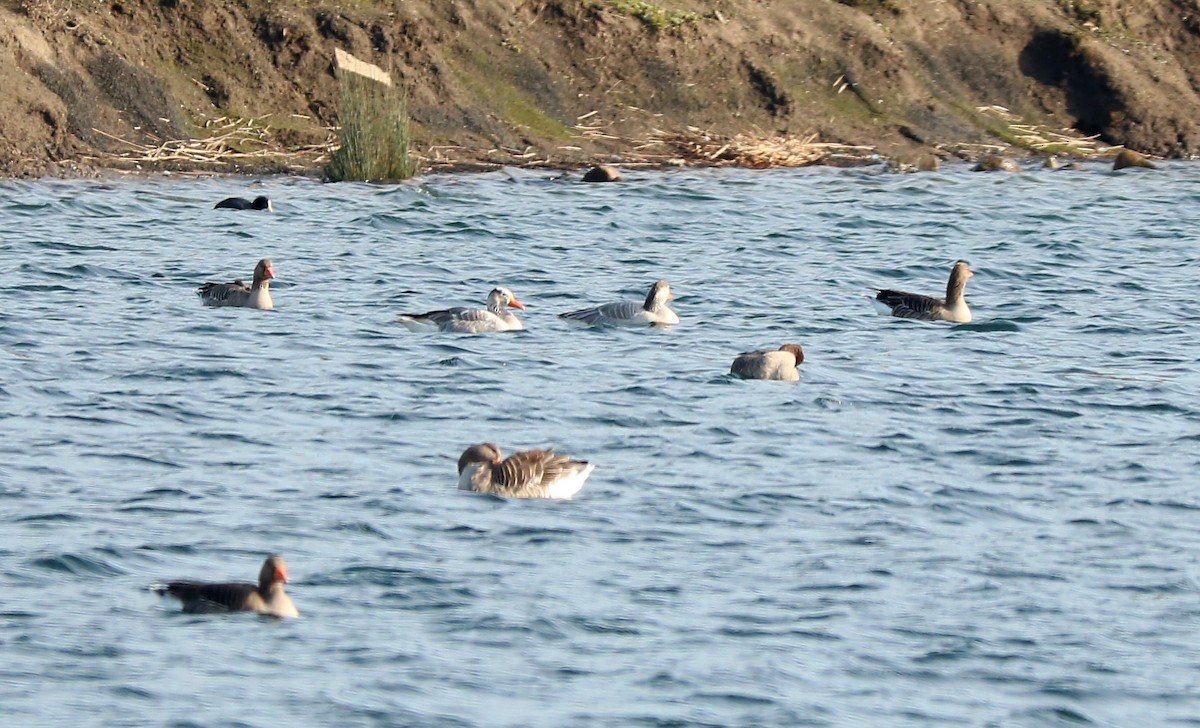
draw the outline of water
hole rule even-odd
[[[391,188],[270,178],[0,183],[0,698],[8,725],[713,726],[1200,725],[1198,462],[1200,458],[1200,312],[1197,167],[1180,163],[1157,173],[1106,171],[899,176],[847,170],[641,172],[623,185],[570,185],[533,172],[434,177]],[[485,439],[511,449],[551,445],[599,464],[580,497],[572,502],[507,501],[455,491],[455,460],[465,446]],[[185,615],[146,589],[165,578],[252,579],[267,552],[288,558],[300,620]],[[482,301],[493,284],[506,284],[527,304],[525,332],[486,336],[412,334],[395,323],[397,313]],[[868,302],[872,285],[937,293],[960,256],[977,270],[967,290],[977,321],[956,327],[879,317]],[[640,298],[657,277],[672,282],[683,323],[670,331],[571,329],[555,313],[607,300]],[[246,277],[261,256],[276,261],[275,312],[205,309],[193,291],[201,282]],[[725,372],[738,351],[801,342],[808,355],[798,384],[730,381]],[[271,196],[277,214],[213,212],[212,203],[231,194]]]

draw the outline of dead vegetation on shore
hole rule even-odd
[[[612,132],[611,127],[594,121],[597,111],[581,116],[573,128],[578,144],[559,145],[560,156],[530,147],[520,149],[501,146],[486,148],[439,144],[411,151],[422,171],[485,171],[506,167],[561,169],[601,162],[632,168],[689,167],[736,167],[758,169],[812,166],[854,166],[884,161],[875,147],[823,142],[814,133],[803,137],[745,133],[729,136],[690,126],[678,132],[654,128],[645,139],[626,138]],[[169,140],[143,145],[95,130],[123,148],[91,159],[102,164],[143,169],[191,167],[204,170],[239,169],[248,166],[303,173],[321,170],[338,151],[337,128],[330,127],[325,143],[287,148],[276,141],[269,116],[258,118],[216,118],[204,125],[211,135],[203,138]],[[1096,136],[1082,136],[1073,130],[1028,123],[1002,106],[979,107],[977,111],[1002,128],[1004,143],[942,145],[945,155],[970,160],[1018,147],[1029,152],[1082,159],[1114,156],[1121,148],[1104,145]],[[598,145],[623,150],[615,153],[588,153],[583,145]]]
[[[260,165],[299,170],[318,166],[328,161],[333,146],[331,130],[330,140],[323,144],[286,148],[275,142],[269,116],[258,118],[236,118],[222,117],[210,120],[204,126],[212,135],[201,138],[174,139],[158,141],[149,144],[130,141],[98,129],[91,130],[120,146],[121,150],[85,157],[88,161],[125,167],[132,166],[212,169],[226,166],[232,168],[247,165]]]
[[[1099,135],[1086,136],[1071,128],[1054,128],[1044,124],[1031,123],[1001,105],[989,105],[976,108],[986,128],[1004,143],[991,145],[974,145],[975,149],[967,145],[959,145],[950,147],[968,153],[999,153],[1009,147],[1018,147],[1038,154],[1070,157],[1078,159],[1099,158],[1114,156],[1122,147],[1108,145],[1100,141]]]

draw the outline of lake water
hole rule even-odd
[[[12,726],[1059,726],[1200,725],[1200,241],[1200,169],[1192,163],[1114,173],[1099,163],[1082,171],[892,175],[869,170],[631,172],[625,185],[582,185],[527,171],[431,177],[400,186],[332,185],[290,178],[2,182],[0,194],[0,707]],[[467,445],[487,439],[510,450],[551,446],[598,464],[582,493],[571,502],[505,500],[455,491],[457,457]],[[252,580],[268,552],[287,557],[300,620],[188,615],[146,589],[164,578]],[[524,332],[481,336],[407,332],[396,314],[481,302],[494,284],[508,285],[527,306]],[[955,258],[971,261],[973,324],[921,323],[879,316],[869,302],[873,285],[939,294]],[[671,281],[682,324],[669,330],[579,329],[555,314],[606,300],[639,299],[658,277]],[[203,281],[248,278],[259,257],[275,260],[274,312],[203,308],[194,290]],[[807,352],[800,383],[733,381],[726,374],[737,352],[800,342]],[[219,198],[268,194],[276,214],[212,211]]]

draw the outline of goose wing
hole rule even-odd
[[[557,481],[574,474],[589,465],[587,462],[574,460],[566,455],[544,450],[529,450],[515,453],[500,463],[493,466],[493,481],[502,493],[510,495],[528,495],[541,496],[546,494]]]
[[[216,306],[227,305],[238,305],[250,295],[251,287],[239,279],[230,283],[206,283],[198,288],[197,292],[204,304]]]
[[[448,309],[413,315],[400,316],[403,321],[436,325],[442,331],[474,333],[503,330],[520,327],[512,325],[500,316],[486,309],[462,307]]]
[[[945,303],[943,299],[934,297],[900,291],[886,289],[878,291],[875,300],[889,309],[892,315],[897,317],[926,320],[940,320]]]
[[[254,610],[255,599],[258,595],[255,585],[247,583],[212,583],[181,581],[174,581],[155,589],[160,594],[166,594],[183,602],[183,611],[190,613],[205,613]]]
[[[465,307],[453,307],[451,308],[427,312],[423,314],[415,314],[410,316],[419,321],[423,321],[440,326],[453,321],[464,320],[471,320],[476,315],[471,312],[479,312],[479,309],[473,309]]]
[[[628,323],[636,321],[639,314],[645,310],[641,303],[630,301],[614,302],[560,314],[560,318],[582,322],[589,325],[609,323]]]
[[[730,373],[741,378],[752,379],[763,378],[766,371],[766,350],[758,350],[739,354],[732,363]]]

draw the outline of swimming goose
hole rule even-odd
[[[205,305],[212,306],[222,306],[243,307],[268,310],[273,308],[273,302],[269,290],[270,282],[275,276],[272,260],[263,259],[258,262],[254,270],[252,285],[248,286],[240,279],[229,283],[206,283],[196,290]]]
[[[264,196],[258,196],[252,201],[239,197],[233,197],[227,198],[217,203],[213,209],[256,210],[265,210],[271,212],[275,211],[269,199]]]
[[[798,366],[805,360],[802,348],[796,344],[784,344],[777,350],[758,350],[740,354],[732,363],[730,374],[745,379],[757,379],[787,381],[799,381]]]
[[[517,452],[502,461],[499,447],[491,443],[479,443],[466,449],[458,460],[459,489],[508,497],[569,499],[580,490],[595,465],[585,461],[575,460],[564,455],[545,450],[529,450]]]
[[[959,260],[954,264],[947,286],[946,297],[940,298],[887,289],[879,290],[875,298],[875,306],[880,312],[903,318],[927,320],[940,320],[963,323],[972,321],[972,314],[965,299],[965,287],[968,279],[974,275],[967,261]]]
[[[507,287],[497,287],[490,292],[486,309],[463,307],[457,307],[420,314],[400,314],[399,321],[411,330],[420,330],[423,325],[433,325],[446,332],[477,333],[501,331],[520,330],[524,328],[520,320],[505,307],[512,307],[524,310],[525,307]]]
[[[674,298],[669,285],[665,280],[659,280],[651,287],[644,303],[628,301],[609,303],[560,314],[561,318],[589,325],[651,325],[662,326],[680,323],[679,316],[666,303]]]
[[[182,601],[184,613],[206,613],[248,611],[279,617],[299,617],[299,612],[282,587],[288,580],[286,565],[279,555],[271,555],[264,561],[257,585],[246,583],[219,583],[176,581],[154,586],[153,590],[160,595],[168,595]]]

